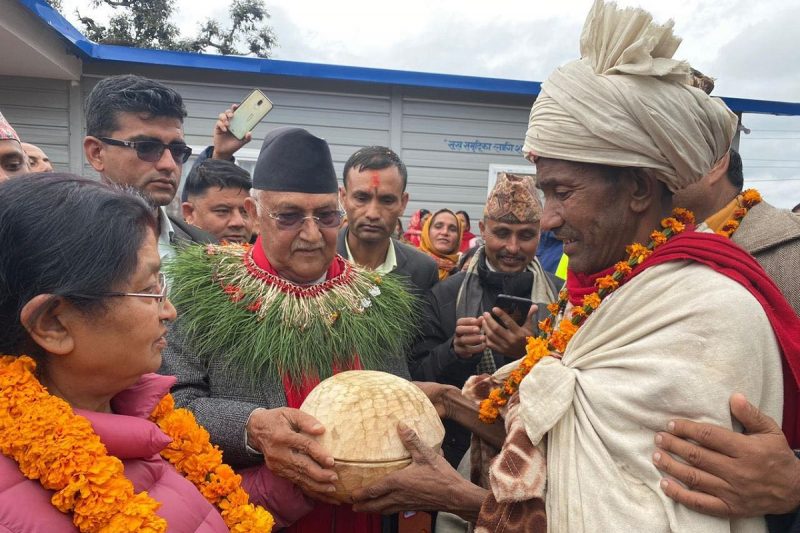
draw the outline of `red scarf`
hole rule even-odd
[[[379,533],[381,529],[381,518],[380,514],[355,513],[350,505],[343,505],[339,506],[318,502],[310,513],[283,531],[290,533],[316,533],[325,531],[347,533]],[[304,376],[301,383],[294,383],[288,375],[283,375],[283,384],[288,408],[299,408],[308,395],[320,381],[318,376],[310,375]],[[270,263],[265,254],[259,236],[254,245],[252,256],[253,260],[261,269],[275,276],[280,276]],[[326,279],[330,279],[341,274],[344,269],[344,260],[337,254],[326,272]],[[350,368],[344,370],[362,369],[359,359],[356,355]],[[343,370],[334,366],[332,370],[334,374]]]
[[[800,320],[779,289],[754,258],[729,239],[716,234],[691,231],[687,230],[658,247],[648,259],[634,269],[628,281],[649,267],[671,261],[694,261],[705,265],[737,282],[749,291],[761,305],[770,322],[782,352],[784,383],[783,431],[792,449],[800,447]],[[595,275],[581,275],[569,271],[566,285],[570,292],[570,301],[575,305],[572,296],[573,289],[579,296],[578,305],[585,295],[595,291],[594,280],[610,272],[605,271]]]

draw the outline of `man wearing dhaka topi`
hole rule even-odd
[[[721,102],[697,88],[688,63],[672,59],[680,41],[672,32],[672,22],[658,26],[643,9],[624,9],[596,0],[581,34],[581,57],[552,72],[532,108],[523,152],[536,164],[538,185],[546,196],[540,227],[563,241],[570,268],[564,292],[548,307],[552,315],[540,323],[541,337],[529,338],[526,358],[499,369],[492,377],[471,377],[463,393],[481,399],[480,416],[486,422],[505,425],[507,435],[499,456],[489,467],[487,487],[478,503],[467,509],[462,500],[478,501],[480,489],[452,474],[452,469],[406,432],[401,432],[414,456],[413,464],[356,493],[357,509],[390,511],[438,507],[477,519],[476,531],[575,533],[623,531],[722,533],[768,531],[764,517],[724,518],[701,514],[670,499],[662,489],[662,475],[652,460],[654,438],[674,417],[700,420],[735,430],[727,401],[732,391],[740,391],[767,415],[780,420],[791,444],[797,448],[800,425],[795,411],[800,354],[800,322],[781,293],[755,260],[724,236],[695,230],[690,212],[671,209],[673,193],[701,179],[728,152],[737,124],[736,116]],[[782,364],[788,374],[785,399]]]
[[[232,466],[240,468],[265,463],[273,473],[294,483],[299,489],[289,508],[306,503],[311,511],[286,530],[293,533],[342,532],[381,533],[381,515],[352,512],[351,506],[329,504],[335,478],[334,458],[313,439],[327,430],[316,419],[298,410],[308,393],[323,379],[336,372],[353,369],[381,370],[409,378],[404,354],[414,332],[414,298],[391,273],[383,276],[350,263],[336,254],[337,235],[343,214],[339,209],[337,180],[327,142],[300,128],[279,128],[266,135],[253,175],[253,188],[244,208],[259,227],[261,235],[253,246],[242,244],[195,246],[181,251],[168,269],[172,282],[170,297],[181,315],[169,335],[161,372],[179,378],[173,392],[177,403],[192,410]]]

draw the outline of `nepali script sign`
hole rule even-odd
[[[450,151],[458,152],[481,153],[502,153],[510,155],[522,152],[523,144],[515,144],[507,141],[502,143],[498,142],[485,142],[477,138],[475,139],[445,139],[444,141]]]

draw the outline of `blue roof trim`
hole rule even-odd
[[[57,11],[42,0],[19,0],[22,4],[73,46],[77,54],[86,60],[121,62],[212,70],[220,70],[261,74],[395,85],[522,95],[537,95],[541,88],[541,83],[528,81],[371,68],[300,62],[258,58],[157,50],[98,44],[89,40]],[[734,112],[800,116],[800,103],[783,102],[722,97],[724,101]]]
[[[760,100],[726,97],[721,97],[732,111],[739,113],[748,113],[795,116],[800,115],[800,103]]]
[[[64,39],[70,43],[82,58],[91,58],[96,44],[89,40],[57,11],[44,1],[38,0],[19,0],[21,4],[42,20],[46,24],[52,28]]]

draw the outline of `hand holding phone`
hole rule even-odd
[[[529,299],[504,294],[500,294],[496,299],[493,307],[497,307],[501,309],[507,314],[520,326],[524,325],[533,302]],[[492,318],[501,325],[507,327],[503,323],[494,313],[490,311]]]
[[[239,140],[243,140],[248,133],[272,110],[273,105],[269,98],[260,90],[254,89],[238,106],[235,110],[232,117],[229,122],[228,131]]]

